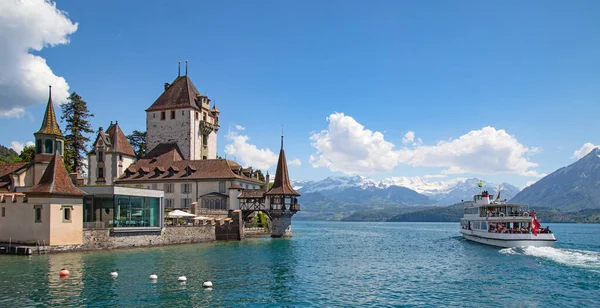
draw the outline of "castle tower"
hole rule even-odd
[[[52,101],[52,97],[51,86],[49,86],[49,97],[41,128],[34,134],[35,140],[35,152],[36,152],[34,160],[35,164],[34,168],[34,183],[38,183],[48,164],[54,155],[55,153],[62,156],[64,152],[64,144],[65,140],[59,127],[56,118]]]
[[[158,145],[164,143],[177,143],[185,159],[194,160],[215,159],[217,150],[217,133],[219,129],[219,112],[216,107],[210,108],[210,100],[207,96],[200,93],[187,75],[187,61],[186,64],[186,75],[177,77],[171,84],[167,83],[164,86],[164,91],[154,103],[146,110],[147,116],[146,124],[147,130],[147,147],[148,153]]]
[[[266,193],[269,204],[269,214],[272,220],[272,228],[271,237],[292,237],[291,222],[291,218],[296,212],[300,210],[300,206],[297,202],[297,198],[301,195],[293,189],[289,179],[287,164],[283,144],[283,135],[281,138],[281,148],[278,161],[277,168],[273,185]]]
[[[134,151],[117,122],[111,124],[105,132],[101,126],[100,128],[92,149],[88,154],[88,183],[91,185],[112,185],[115,179],[121,176],[124,172],[135,160],[135,155]]]

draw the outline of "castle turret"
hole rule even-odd
[[[101,126],[93,145],[92,149],[88,154],[88,183],[92,185],[112,185],[115,179],[121,176],[130,165],[134,163],[135,159],[135,155],[134,151],[120,127],[117,120],[114,124],[111,122],[107,130],[104,132]]]
[[[64,150],[64,145],[65,139],[58,125],[52,101],[52,97],[51,86],[49,86],[49,97],[42,124],[38,132],[34,133],[35,141],[35,156],[34,161],[36,165],[34,173],[34,183],[37,183],[41,177],[47,165],[55,153],[63,156]]]
[[[269,204],[269,213],[272,220],[272,237],[292,237],[291,224],[291,219],[294,214],[301,209],[296,199],[301,195],[294,190],[290,182],[285,154],[283,146],[283,135],[281,138],[281,148],[278,161],[277,168],[273,185],[266,193]]]
[[[183,154],[184,159],[194,160],[209,159],[216,159],[217,133],[219,129],[219,112],[216,106],[210,107],[210,100],[207,96],[200,93],[187,75],[187,62],[186,64],[186,75],[180,75],[171,83],[165,83],[164,91],[154,103],[146,110],[147,144],[147,150],[150,151],[160,144],[171,143],[176,143]]]

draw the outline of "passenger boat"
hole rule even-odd
[[[476,242],[505,248],[528,246],[554,246],[556,239],[554,235],[548,227],[542,228],[538,220],[534,211],[529,212],[528,206],[508,203],[504,200],[500,200],[498,196],[494,201],[492,196],[487,191],[483,191],[479,194],[475,195],[473,201],[463,201],[464,207],[464,215],[460,222],[461,227],[460,232],[464,238]],[[478,183],[481,188],[483,183]]]

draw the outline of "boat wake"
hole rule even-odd
[[[519,247],[517,248],[509,248],[501,249],[499,253],[510,255],[520,254],[521,255],[526,255],[550,260],[554,262],[569,266],[593,269],[600,269],[600,252],[581,250],[564,249],[552,247]]]

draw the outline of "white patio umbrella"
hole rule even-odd
[[[197,216],[193,219],[196,220],[207,220],[211,219],[211,218],[204,216]]]
[[[197,215],[192,214],[180,210],[176,210],[169,212],[167,216],[169,217],[167,218],[185,218],[194,217]]]
[[[190,217],[194,217],[197,215],[192,214],[179,210],[175,210],[168,213],[168,215],[169,218],[173,218]]]

